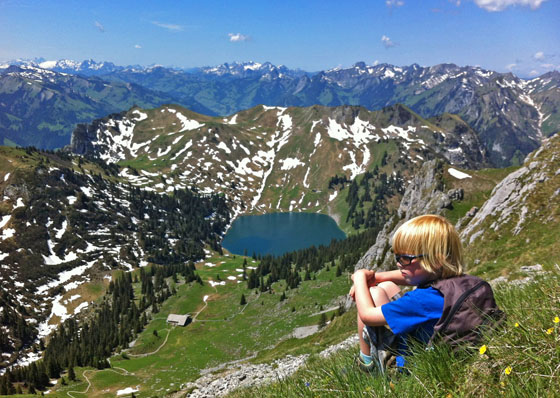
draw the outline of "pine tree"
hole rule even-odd
[[[247,304],[246,299],[244,295],[245,294],[242,294],[240,302],[240,305],[245,305]]]
[[[68,370],[68,376],[69,380],[74,381],[76,381],[76,377],[74,369],[75,368],[71,365]]]
[[[319,324],[318,325],[319,329],[321,329],[325,327],[326,325],[326,314],[324,313],[323,312],[320,316],[319,320]]]
[[[2,377],[0,381],[0,395],[8,395],[8,390],[7,379],[4,377]]]
[[[341,265],[337,266],[336,271],[336,277],[338,277],[342,275],[342,271],[340,267],[340,266]]]
[[[306,269],[305,276],[304,275],[304,280],[307,281],[311,280],[311,276],[309,270],[310,269]]]

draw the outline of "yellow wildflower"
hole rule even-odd
[[[479,350],[479,354],[482,355],[484,355],[485,354],[487,350],[487,346],[486,345],[482,345]]]
[[[452,394],[450,393],[449,392],[446,396],[446,398],[452,398]]]
[[[396,386],[395,385],[393,382],[389,382],[389,385],[391,389],[392,390],[394,391]]]
[[[512,371],[512,368],[509,366],[505,368],[504,372],[506,375],[510,375]]]
[[[553,333],[553,328],[550,328],[546,330],[546,334],[549,335]]]
[[[503,387],[505,387],[505,383],[502,381],[501,380],[500,385]]]
[[[519,323],[517,321],[514,325],[514,327],[517,327],[515,328],[519,327]]]
[[[557,324],[560,323],[560,318],[557,316],[556,316],[553,321],[556,325]]]

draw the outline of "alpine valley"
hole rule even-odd
[[[209,396],[221,396],[240,386],[253,386],[290,375],[312,355],[323,356],[354,333],[356,313],[346,295],[351,283],[348,276],[357,268],[391,268],[389,237],[402,222],[424,213],[443,214],[456,224],[466,245],[469,271],[500,283],[526,277],[525,266],[539,264],[539,273],[556,273],[557,261],[559,225],[560,160],[560,74],[555,71],[529,81],[479,68],[447,64],[430,67],[356,64],[350,68],[311,73],[268,64],[244,63],[186,70],[162,67],[118,66],[108,63],[37,60],[11,63],[0,69],[0,133],[6,146],[0,147],[0,331],[1,365],[0,395],[50,390],[51,396]],[[310,212],[330,215],[349,238],[275,257],[234,255],[221,248],[221,240],[235,217],[277,212]],[[167,322],[171,314],[190,314],[189,322],[184,328]],[[246,396],[260,396],[250,389]]]

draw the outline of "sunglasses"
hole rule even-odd
[[[399,254],[395,254],[395,261],[403,266],[409,266],[415,259],[420,258],[424,256],[424,254],[416,255]]]

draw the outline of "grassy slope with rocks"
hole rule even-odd
[[[406,397],[417,396],[474,398],[479,397],[558,397],[557,384],[559,376],[560,353],[558,347],[560,340],[560,326],[558,318],[560,311],[560,270],[556,270],[521,287],[507,287],[503,285],[496,290],[497,303],[507,312],[508,320],[498,331],[484,339],[483,344],[467,352],[452,352],[444,346],[437,346],[432,350],[417,349],[411,357],[407,374],[391,373],[385,377],[361,373],[355,364],[357,347],[325,359],[314,356],[296,374],[284,380],[260,387],[236,391],[228,395],[233,398],[250,397],[354,397],[373,396]]]

